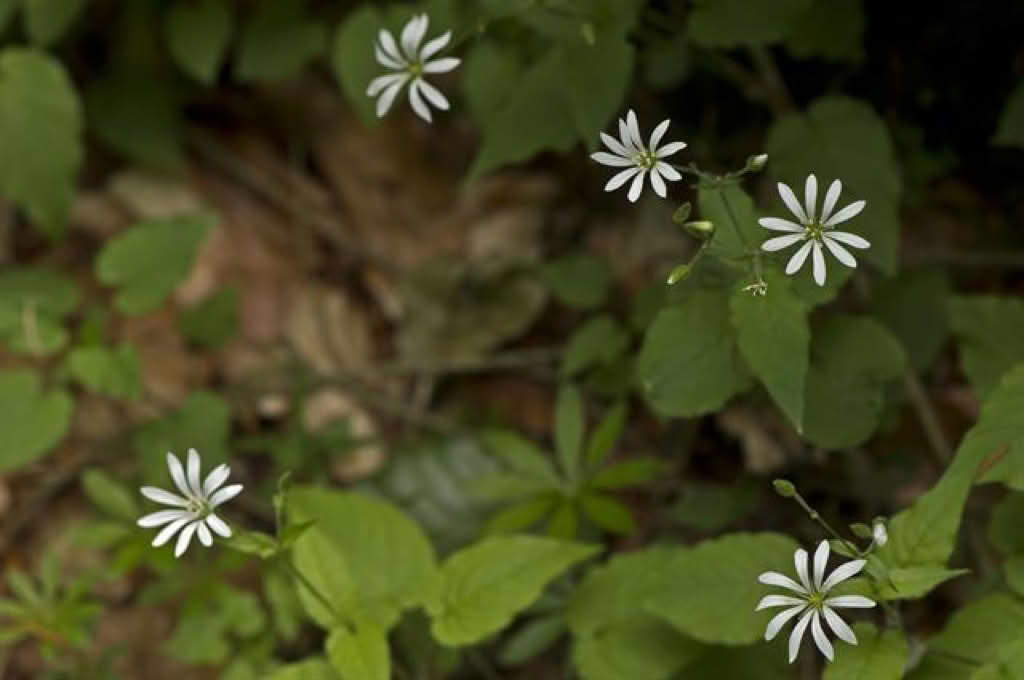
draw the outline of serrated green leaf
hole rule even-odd
[[[836,644],[835,660],[826,666],[822,680],[900,680],[903,676],[908,654],[908,646],[906,638],[900,631],[892,630],[880,631],[870,624],[858,623],[853,626],[858,645]]]
[[[363,5],[348,14],[338,28],[334,38],[331,54],[332,69],[343,90],[350,105],[358,113],[365,125],[376,121],[375,100],[366,95],[367,87],[374,77],[384,74],[382,68],[376,61],[374,57],[373,45],[379,31],[384,25],[384,17],[375,6]]]
[[[510,636],[501,649],[499,660],[503,666],[513,666],[522,664],[546,650],[556,643],[566,631],[565,615],[558,613],[552,615],[541,617],[531,621]]]
[[[590,319],[574,331],[567,341],[561,364],[561,374],[565,377],[571,377],[597,364],[608,364],[621,356],[629,345],[629,334],[609,315],[604,314]]]
[[[264,0],[250,15],[244,27],[234,60],[235,75],[242,81],[278,81],[295,76],[313,60],[323,55],[327,46],[328,32],[324,24],[307,16],[299,0]],[[371,44],[366,47],[368,53],[372,53]]]
[[[679,304],[661,309],[647,332],[636,363],[636,376],[646,399],[658,414],[668,417],[694,417],[719,409],[729,398],[749,386],[749,374],[739,354],[735,332],[729,320],[728,295],[724,292],[698,291]]]
[[[590,436],[585,457],[587,464],[591,466],[597,466],[604,462],[613,451],[618,440],[624,429],[628,413],[628,405],[626,401],[619,401],[609,408],[604,417]]]
[[[600,493],[584,493],[579,499],[581,510],[595,525],[612,533],[626,535],[631,534],[634,530],[635,526],[632,513],[627,506],[615,499]]]
[[[436,639],[448,646],[460,646],[474,643],[505,627],[513,617],[535,601],[547,583],[573,565],[595,554],[600,549],[596,546],[531,536],[511,536],[486,539],[451,556],[442,567],[439,588],[435,599],[427,603],[427,610],[432,619],[432,631]]]
[[[903,272],[896,278],[879,280],[874,287],[872,297],[872,315],[885,325],[901,342],[914,369],[921,373],[928,370],[938,356],[945,342],[950,326],[948,299],[950,292],[949,277],[942,271],[934,268]]]
[[[572,660],[582,680],[664,680],[671,677],[700,655],[704,646],[681,635],[662,621],[648,616],[625,622],[613,624],[593,634],[579,637],[573,643]]]
[[[115,237],[106,244],[96,263],[96,275],[103,283],[120,288],[115,302],[118,309],[127,314],[141,314],[158,307],[191,270],[199,245],[212,223],[210,218],[193,217],[161,220],[148,220]]]
[[[63,389],[44,390],[38,374],[28,371],[0,372],[0,402],[5,406],[0,412],[0,432],[4,432],[0,449],[0,472],[12,470],[35,460],[46,453],[61,440],[69,427],[73,406],[72,397]]]
[[[789,290],[788,282],[780,276],[765,271],[768,288],[765,295],[751,295],[749,291],[738,290],[733,293],[730,303],[732,322],[736,329],[738,346],[747,363],[798,432],[802,432],[807,378],[809,367],[810,329],[807,317],[807,306]]]
[[[771,168],[776,177],[790,184],[800,196],[807,175],[815,172],[820,187],[828,186],[836,177],[842,181],[843,190],[837,206],[841,207],[856,200],[866,200],[867,204],[862,213],[849,222],[843,223],[843,229],[861,235],[871,243],[871,248],[861,252],[859,256],[881,268],[885,273],[894,274],[898,264],[900,221],[901,180],[888,131],[883,120],[863,101],[840,96],[830,96],[815,100],[805,113],[793,113],[782,117],[770,128],[765,149],[771,159]],[[847,268],[835,262],[831,262],[829,278]],[[771,214],[782,216],[789,214],[779,201]],[[808,275],[810,267],[805,267],[804,276]]]
[[[381,628],[369,621],[362,621],[357,624],[354,633],[345,627],[335,628],[330,634],[325,644],[325,650],[330,664],[342,677],[354,680],[389,680],[391,676],[390,653],[387,640]]]
[[[949,312],[952,331],[959,339],[960,352],[964,370],[979,399],[985,399],[1006,372],[1024,360],[1024,302],[1017,297],[981,296],[956,296],[949,299]]]
[[[554,436],[557,452],[563,473],[572,482],[577,481],[580,471],[580,459],[582,448],[585,423],[584,403],[578,388],[571,384],[564,384],[559,391],[555,407]]]
[[[35,49],[9,48],[0,51],[0,194],[14,202],[51,238],[63,234],[74,190],[75,178],[82,161],[83,153],[81,136],[83,123],[80,103],[74,87],[60,62]]]
[[[62,37],[85,8],[87,0],[23,0],[23,15],[26,32],[32,43],[44,47],[50,46]]]
[[[181,312],[178,321],[179,329],[187,340],[202,347],[218,348],[234,336],[239,325],[238,312],[238,294],[235,288],[227,287],[218,290],[191,307]]]
[[[541,279],[555,297],[563,304],[570,307],[582,309],[591,309],[601,306],[607,297],[612,281],[612,274],[606,262],[596,257],[586,254],[575,254],[556,259],[544,264],[540,271]]]
[[[165,34],[171,56],[182,70],[204,85],[209,85],[214,82],[227,53],[233,27],[232,9],[222,0],[203,0],[196,2],[189,0],[178,0],[168,13],[165,24]]]
[[[140,427],[134,439],[134,447],[143,467],[144,477],[149,482],[162,484],[167,477],[166,452],[182,454],[190,448],[195,448],[200,452],[204,465],[210,466],[227,461],[227,444],[230,427],[230,408],[223,398],[213,392],[195,391],[188,396],[179,408],[159,419],[148,423]]]
[[[126,521],[134,522],[140,515],[138,502],[135,494],[124,485],[97,468],[91,468],[82,474],[81,482],[84,491],[94,505],[113,516]]]
[[[805,403],[804,434],[813,443],[826,448],[843,448],[857,445],[869,438],[878,426],[884,405],[884,389],[889,382],[902,376],[906,359],[903,349],[897,340],[877,322],[866,317],[834,316],[815,326],[812,337]]]
[[[812,0],[695,0],[689,22],[688,33],[692,40],[703,47],[728,48],[744,45],[761,45],[779,42],[789,35]]]
[[[965,569],[949,569],[933,566],[924,566],[920,567],[898,568],[887,570],[886,578],[878,585],[878,597],[883,600],[915,599],[922,597],[944,582],[970,572]]]
[[[481,433],[480,437],[486,449],[497,457],[511,470],[521,476],[544,482],[556,488],[561,482],[553,465],[547,456],[529,440],[512,431],[491,429]]]
[[[386,630],[396,623],[402,611],[423,601],[437,573],[433,550],[419,526],[388,502],[362,494],[337,492],[309,487],[297,487],[289,492],[289,515],[292,522],[317,521],[316,528],[305,533],[295,544],[295,554],[299,554],[311,534],[317,532],[331,543],[347,565],[355,591],[357,611],[360,616],[369,618]]]
[[[91,391],[119,399],[136,399],[141,391],[141,367],[139,358],[133,346],[123,344],[115,348],[109,348],[101,346],[89,346],[76,348],[67,356],[66,365],[71,376]]]
[[[757,224],[757,213],[752,200],[748,194],[737,184],[728,184],[718,187],[701,187],[698,191],[698,206],[702,219],[710,221],[716,227],[708,250],[713,254],[729,258],[738,258],[759,247],[766,231]]]
[[[1004,107],[997,130],[992,139],[993,144],[1004,146],[1014,146],[1024,148],[1024,82],[1020,82],[1014,89],[1010,95]]]
[[[647,610],[663,618],[684,634],[703,642],[735,645],[752,643],[762,638],[770,612],[755,612],[756,605],[767,592],[757,578],[763,571],[781,571],[791,564],[797,544],[789,537],[778,534],[764,533],[759,534],[735,533],[718,539],[706,541],[683,553],[677,553],[671,567],[672,578],[661,592],[646,601]],[[715,616],[709,617],[707,612],[715,612]]]
[[[627,488],[642,485],[651,481],[664,472],[665,467],[660,460],[650,457],[640,457],[618,462],[600,471],[589,481],[588,486],[595,489],[613,490]]]
[[[816,58],[832,62],[862,63],[864,56],[863,38],[866,23],[861,0],[815,0],[798,18],[785,42],[786,50],[793,56],[800,59]]]

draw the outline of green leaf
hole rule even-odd
[[[996,549],[1007,555],[1012,555],[1018,553],[1024,553],[1024,525],[1019,521],[1020,517],[1024,517],[1024,493],[1016,492],[1009,493],[993,508],[986,536]]]
[[[970,676],[970,680],[1019,680],[1024,677],[1024,638],[1007,644],[998,649],[995,655],[995,660],[979,669]]]
[[[1008,446],[1016,446],[1019,453],[1024,435],[1024,422],[1020,417],[1020,404],[1024,403],[1024,364],[1007,375],[984,404],[978,421],[964,437],[952,462],[940,480],[931,490],[919,497],[911,507],[894,517],[889,525],[890,540],[878,554],[889,567],[932,565],[945,565],[953,550],[964,504],[971,486],[980,474],[989,469],[983,480],[993,480],[1000,474],[1000,459]]]
[[[165,25],[166,38],[171,56],[182,70],[204,85],[210,85],[214,82],[226,56],[233,28],[233,18],[231,8],[222,0],[178,0],[168,13]]]
[[[503,666],[514,666],[522,664],[553,646],[566,631],[566,622],[563,614],[557,613],[551,615],[538,618],[531,621],[510,636],[501,649],[499,660]]]
[[[752,249],[759,247],[765,236],[765,230],[757,223],[757,214],[752,199],[738,184],[729,184],[718,187],[700,187],[698,193],[698,208],[703,219],[710,221],[716,226],[710,247],[710,252],[722,257],[733,258],[742,257]]]
[[[32,43],[44,47],[50,46],[62,37],[85,8],[87,0],[23,0],[24,23],[26,31]]]
[[[761,45],[779,42],[789,35],[805,10],[810,6],[810,0],[695,0],[689,21],[688,32],[692,40],[703,47],[718,48],[729,48],[745,45]]]
[[[883,120],[865,102],[841,96],[830,96],[815,100],[805,113],[793,113],[782,117],[770,128],[765,149],[771,159],[771,168],[778,178],[790,184],[798,195],[803,195],[804,180],[809,173],[815,173],[820,187],[827,187],[836,178],[841,178],[843,189],[838,206],[842,207],[856,200],[867,200],[867,205],[861,215],[842,225],[843,229],[865,237],[872,246],[858,255],[892,275],[897,270],[900,226],[901,179],[887,128]],[[779,201],[771,214],[781,216],[790,215]],[[832,261],[830,277],[844,266]]]
[[[432,632],[439,641],[448,646],[460,646],[474,643],[505,627],[513,617],[536,600],[547,583],[573,565],[595,554],[599,547],[547,538],[527,536],[489,538],[454,554],[443,564],[438,594],[426,606],[433,620]]]
[[[282,548],[274,537],[263,532],[245,530],[234,532],[226,542],[229,548],[244,554],[253,555],[265,560],[277,555]]]
[[[739,648],[732,646],[717,646],[709,648],[693,663],[687,666],[685,675],[688,680],[720,680],[738,678],[755,678],[759,680],[791,680],[794,676],[792,666],[787,663],[784,648],[785,636],[780,636],[781,640],[777,640],[773,645],[760,644],[744,648]]]
[[[578,478],[585,423],[584,405],[579,390],[570,383],[562,385],[559,391],[555,409],[554,437],[556,445],[556,449],[563,472],[569,480],[574,481]]]
[[[119,399],[136,399],[141,391],[141,368],[139,358],[133,346],[123,344],[115,348],[109,348],[101,346],[89,346],[76,348],[68,355],[66,365],[71,376],[91,391]]]
[[[368,617],[384,629],[392,628],[402,611],[423,601],[437,573],[433,550],[419,526],[392,505],[379,499],[354,493],[337,492],[307,487],[297,487],[289,493],[290,520],[294,522],[317,521],[316,529],[308,531],[297,541],[294,548],[297,556],[314,530],[330,541],[347,565],[355,591],[359,615]]]
[[[13,15],[14,11],[20,6],[20,0],[0,0],[0,32],[3,32],[6,28],[9,21]]]
[[[563,498],[553,514],[547,526],[547,534],[554,538],[566,540],[572,540],[577,536],[578,516],[576,504],[572,498]]]
[[[629,335],[611,315],[603,314],[590,319],[574,331],[567,341],[562,360],[561,373],[563,377],[571,377],[595,365],[611,363],[625,352],[629,344]]]
[[[670,417],[694,417],[720,409],[727,400],[749,385],[748,372],[739,354],[736,335],[729,318],[728,296],[725,292],[698,291],[679,304],[661,310],[648,330],[636,364],[637,379],[648,402],[659,415]]]
[[[887,383],[902,376],[906,359],[904,351],[897,340],[877,322],[865,317],[835,316],[824,319],[814,330],[810,352],[811,361],[807,377],[807,391],[805,401],[804,434],[808,440],[824,448],[843,448],[857,445],[869,438],[878,426],[885,402],[884,391]]]
[[[859,623],[854,625],[854,631],[857,637],[857,645],[837,645],[835,660],[826,666],[822,680],[900,680],[903,676],[908,654],[908,646],[906,638],[900,631],[892,630],[880,631],[870,624]]]
[[[1001,115],[997,130],[992,139],[993,144],[1004,146],[1014,146],[1024,148],[1024,82],[1020,82],[1015,88],[1009,97]]]
[[[579,499],[581,510],[594,524],[612,533],[626,535],[632,534],[635,527],[632,513],[628,507],[616,499],[597,493],[585,493]]]
[[[481,433],[480,437],[486,449],[497,457],[511,470],[521,476],[543,482],[554,487],[560,486],[560,479],[553,465],[546,455],[529,440],[512,431],[491,429]]]
[[[74,87],[61,63],[39,50],[23,48],[8,48],[0,52],[0,179],[0,195],[14,202],[49,236],[56,237],[63,233],[74,191],[75,179],[83,157],[81,107]]]
[[[970,572],[965,569],[949,569],[933,566],[922,566],[920,567],[898,568],[888,570],[886,579],[881,582],[878,587],[878,597],[883,600],[916,599],[922,597],[939,585],[946,581]]]
[[[624,429],[628,413],[628,405],[626,401],[618,401],[609,409],[592,434],[589,440],[586,453],[586,463],[591,466],[597,466],[604,462],[614,449],[616,444]]]
[[[771,612],[755,612],[756,605],[768,591],[756,580],[760,573],[771,570],[784,571],[791,563],[797,546],[793,540],[783,535],[767,533],[756,534],[736,533],[718,539],[706,541],[685,552],[677,554],[670,568],[672,576],[662,591],[647,600],[646,605],[649,611],[663,618],[684,634],[703,642],[736,645],[752,643],[762,638]]]
[[[611,35],[600,35],[593,45],[583,44],[562,44],[566,91],[578,135],[593,150],[596,146],[600,133],[620,108],[625,97],[633,71],[634,49],[621,31]]]
[[[787,280],[771,272],[765,272],[768,287],[766,295],[751,295],[749,291],[738,290],[733,293],[730,303],[733,324],[736,329],[739,349],[752,371],[761,381],[798,432],[803,430],[804,403],[809,362],[810,334],[806,305],[791,292]]]
[[[523,67],[515,52],[509,49],[505,49],[493,42],[481,40],[471,48],[465,61],[462,85],[466,105],[474,121],[482,127],[496,114],[506,102],[512,91],[506,84],[518,81],[522,73]]]
[[[667,680],[700,655],[703,646],[681,635],[662,621],[647,617],[609,626],[592,635],[579,636],[574,643],[572,653],[573,662],[582,680]]]
[[[927,371],[937,358],[945,342],[950,325],[948,298],[950,294],[950,284],[948,276],[941,270],[935,269],[902,272],[897,278],[883,279],[875,283],[872,296],[872,314],[900,340],[914,369],[919,372]]]
[[[369,621],[358,622],[354,635],[347,627],[334,628],[325,643],[326,653],[331,665],[343,678],[355,680],[389,680],[391,676],[390,654],[387,640],[381,628]]]
[[[493,516],[487,524],[487,534],[511,533],[526,530],[538,522],[552,510],[558,502],[559,495],[551,493],[527,500],[508,507]]]
[[[565,306],[582,309],[590,309],[601,306],[606,300],[612,281],[612,274],[606,262],[596,257],[586,254],[576,254],[562,257],[546,263],[540,270],[541,279],[555,297]]]
[[[1015,297],[983,296],[955,296],[949,300],[949,312],[952,331],[959,339],[960,352],[964,370],[979,399],[985,399],[1006,372],[1024,359],[1024,301]]]
[[[648,457],[640,457],[618,462],[600,471],[589,481],[588,486],[595,489],[613,490],[643,485],[655,479],[664,472],[665,467],[661,461],[656,458]]]
[[[342,680],[326,661],[318,658],[312,658],[300,662],[286,665],[279,668],[267,677],[266,680]]]
[[[568,107],[561,104],[566,96],[566,79],[564,59],[560,50],[554,49],[525,69],[519,79],[503,85],[516,96],[508,97],[499,108],[481,123],[483,142],[469,173],[469,178],[475,178],[500,166],[525,160],[541,150],[548,149],[567,151],[577,142],[576,123]]]
[[[235,73],[240,81],[277,81],[295,76],[310,62],[324,54],[328,37],[327,28],[320,22],[307,17],[299,0],[265,0],[252,12],[243,30],[235,58]],[[368,44],[366,50],[373,53]]]
[[[742,483],[729,486],[703,483],[686,483],[683,488],[682,496],[670,511],[672,518],[680,524],[710,533],[718,533],[749,513],[758,505],[758,487],[751,483]]]
[[[368,615],[359,608],[359,592],[347,557],[337,543],[329,538],[319,527],[314,527],[303,535],[293,547],[291,557],[295,568],[315,588],[316,593],[300,582],[296,584],[300,599],[310,617],[325,629],[332,629],[347,621],[361,620]],[[342,622],[337,617],[344,617]]]
[[[101,282],[120,288],[115,302],[119,310],[130,315],[145,313],[158,307],[191,270],[199,245],[212,223],[210,218],[193,217],[145,221],[110,240],[105,246],[96,262],[96,273]]]
[[[223,398],[213,392],[197,391],[190,394],[178,409],[157,420],[149,422],[139,428],[134,440],[134,447],[141,460],[144,471],[144,479],[154,483],[167,479],[166,452],[177,452],[180,456],[190,448],[196,448],[200,453],[205,466],[215,465],[227,460],[227,443],[230,427],[230,408]]]
[[[238,293],[235,288],[227,287],[212,293],[190,308],[183,310],[178,320],[179,329],[187,340],[201,347],[217,348],[224,344],[234,336],[239,325],[238,312]]]
[[[81,482],[84,491],[94,505],[113,516],[134,523],[140,515],[139,507],[135,493],[131,491],[123,484],[115,480],[99,469],[91,468],[82,474]]]
[[[0,472],[13,470],[35,460],[57,445],[69,428],[73,407],[72,397],[63,389],[43,390],[39,376],[34,372],[22,370],[0,373],[0,402],[5,406],[0,412],[0,432],[4,433],[0,447]]]
[[[365,124],[376,121],[375,100],[367,96],[366,92],[369,84],[373,78],[384,73],[381,66],[375,60],[372,47],[378,32],[384,25],[384,18],[379,10],[374,6],[364,5],[350,12],[339,26],[333,41],[331,56],[332,69],[344,92],[349,103]]]
[[[862,0],[814,0],[809,8],[801,14],[785,42],[786,50],[794,57],[801,59],[817,58],[831,62],[844,62],[859,64],[864,60],[863,38],[866,24]]]
[[[45,269],[34,268],[11,268],[0,275],[0,338],[14,351],[36,355],[44,355],[59,351],[66,344],[68,335],[61,320],[77,307],[80,299],[80,291],[73,281],[60,274]]]
[[[1012,557],[1005,562],[1003,566],[1005,578],[1010,588],[1020,596],[1024,596],[1024,554],[1019,554]]]
[[[991,659],[1003,645],[1019,640],[1024,626],[1024,602],[1003,593],[996,593],[976,600],[954,613],[943,630],[929,641],[929,648],[943,653],[956,655],[963,659],[984,663]]]

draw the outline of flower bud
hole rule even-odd
[[[768,158],[767,154],[759,154],[751,156],[747,159],[746,166],[748,170],[756,172],[764,168],[767,162]]]
[[[888,535],[887,528],[883,520],[875,520],[872,530],[872,537],[876,545],[880,547],[884,546],[888,541]]]
[[[855,523],[850,525],[850,528],[854,535],[862,539],[868,539],[872,538],[872,529],[867,524],[861,523]]]
[[[700,221],[686,222],[681,226],[691,235],[701,240],[709,240],[713,235],[715,230],[715,226],[712,222],[705,220]]]
[[[773,481],[773,486],[776,492],[782,497],[787,498],[795,497],[797,492],[795,486],[790,481],[783,479],[777,479]]]
[[[674,212],[672,219],[676,224],[682,225],[687,221],[691,212],[691,205],[689,201],[682,203]]]
[[[673,285],[685,279],[690,274],[691,270],[690,264],[681,264],[674,268],[668,277],[667,281],[668,285]]]

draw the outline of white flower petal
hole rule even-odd
[[[191,539],[201,521],[195,521],[184,527],[178,537],[175,548],[174,555],[177,558],[181,556],[187,549]]]
[[[211,546],[213,542],[212,536],[205,522],[198,522],[196,531],[199,539],[202,544],[207,547]]]
[[[186,508],[189,504],[189,500],[172,493],[156,487],[147,486],[141,488],[140,491],[144,496],[158,503]]]
[[[634,111],[630,110],[627,114],[627,128],[629,133],[629,137],[636,149],[643,149],[643,143],[638,124],[638,119]]]
[[[837,212],[824,222],[824,226],[833,226],[851,219],[860,213],[866,205],[866,201],[861,200],[850,204]]]
[[[782,595],[769,595],[762,598],[754,611],[759,611],[766,608],[797,605],[802,606],[807,604],[804,599]]]
[[[225,538],[231,538],[232,532],[229,526],[215,514],[211,513],[205,519],[206,524],[216,533]]]
[[[811,586],[808,571],[808,555],[807,551],[801,548],[794,553],[794,564],[801,583],[806,590],[811,591]]]
[[[187,473],[189,486],[192,493],[195,497],[202,497],[202,489],[200,472],[201,470],[201,460],[199,454],[193,447],[188,450],[187,467]]]
[[[805,203],[806,213],[810,221],[814,221],[817,195],[817,182],[815,174],[809,174],[805,182]]]
[[[834,651],[831,643],[825,634],[820,621],[820,616],[818,612],[814,612],[811,625],[813,638],[820,651],[831,662],[834,658]]]
[[[769,622],[766,628],[764,638],[767,642],[775,638],[785,624],[804,610],[807,605],[803,602],[802,604],[783,611],[774,616]]]
[[[787,207],[799,220],[802,224],[807,224],[809,220],[803,208],[800,204],[791,188],[785,183],[779,182],[777,186],[780,196]]]
[[[856,268],[857,264],[855,258],[844,248],[837,242],[831,239],[828,234],[824,234],[822,241],[829,250],[840,262],[849,267]]]
[[[825,231],[827,237],[835,240],[855,248],[862,249],[866,249],[870,247],[870,243],[865,239],[855,234],[842,231]]]
[[[655,166],[656,168],[665,179],[669,181],[678,181],[682,179],[681,173],[667,163],[662,161],[658,161]]]
[[[760,218],[757,222],[764,228],[777,231],[790,232],[804,232],[804,227],[792,221],[780,218],[770,217]]]
[[[606,146],[614,153],[620,156],[627,157],[631,156],[630,151],[623,144],[607,133],[601,132],[600,137]]]
[[[637,174],[642,172],[642,168],[638,167],[633,167],[622,171],[613,176],[605,185],[605,191],[614,191],[623,185]]]
[[[419,47],[426,33],[429,23],[429,18],[424,14],[413,17],[409,20],[403,29],[401,36],[401,44],[405,53],[410,60],[416,59]]]
[[[667,187],[656,167],[649,171],[650,180],[652,187],[656,194],[662,198],[667,197]]]
[[[813,245],[813,241],[809,240],[805,244],[798,249],[790,259],[786,265],[785,272],[788,276],[794,274],[801,268],[810,252]]]
[[[812,247],[813,277],[818,286],[824,286],[826,279],[826,265],[821,245],[816,241],[812,241]]]
[[[452,36],[452,31],[449,31],[427,42],[420,51],[418,59],[422,62],[426,62],[448,45]]]
[[[375,43],[374,47],[376,60],[381,65],[390,69],[401,70],[407,67],[407,64],[393,57],[386,53],[379,43]]]
[[[397,83],[401,84],[410,77],[407,73],[401,73],[397,74],[390,74],[377,77],[372,80],[369,85],[366,92],[367,96],[372,97],[378,96],[381,92]]]
[[[190,515],[170,523],[166,526],[156,535],[151,544],[154,547],[160,547],[166,543],[186,524],[193,521]]]
[[[449,102],[442,92],[425,80],[419,79],[419,85],[420,91],[435,108],[442,110],[448,110],[450,107]]]
[[[166,460],[170,474],[175,485],[182,494],[187,497],[192,494],[187,482],[184,468],[178,458],[172,453],[168,451]]]
[[[794,627],[791,633],[788,644],[789,658],[789,663],[793,663],[797,657],[802,639],[813,614],[813,610],[808,609],[807,611]]]
[[[840,583],[852,577],[860,572],[866,564],[866,560],[852,560],[837,567],[828,577],[822,585],[821,592],[827,592]]]
[[[827,221],[831,214],[841,194],[842,185],[841,180],[837,179],[832,182],[827,191],[820,218],[821,222]]]
[[[816,589],[821,590],[825,571],[829,557],[830,551],[830,546],[827,540],[822,540],[815,551],[813,563],[814,573],[814,583]]]
[[[408,62],[403,58],[394,38],[391,32],[385,29],[380,29],[378,36],[378,42],[385,54],[393,60],[404,64]]]
[[[834,633],[841,639],[850,644],[854,645],[858,644],[856,636],[852,629],[842,620],[834,610],[827,606],[823,606],[822,612],[827,623]]]
[[[657,158],[666,158],[686,148],[687,144],[684,142],[678,141],[669,143],[658,149],[654,152]]]
[[[619,136],[621,144],[628,150],[628,155],[639,151],[631,137],[626,119],[619,119]]]
[[[423,68],[424,72],[433,74],[442,73],[446,73],[451,71],[458,67],[461,62],[460,58],[448,57],[424,63]]]
[[[856,595],[850,595],[846,596],[841,596],[825,599],[824,604],[836,608],[873,608],[877,604],[867,597]]]
[[[428,123],[432,122],[432,115],[421,94],[420,89],[423,83],[422,79],[417,78],[413,80],[409,88],[409,98],[410,104],[416,114]]]
[[[805,595],[809,592],[806,589],[791,578],[777,572],[765,572],[759,575],[758,580],[761,584],[783,587]]]
[[[225,464],[221,464],[212,470],[207,476],[203,484],[202,492],[204,497],[208,497],[222,485],[226,481],[230,474],[230,468]]]
[[[220,489],[209,498],[209,503],[211,507],[216,507],[220,505],[234,497],[243,490],[243,485],[239,484],[235,484]]]
[[[393,83],[382,92],[377,100],[376,111],[378,117],[383,117],[390,109],[396,97],[408,78],[408,75],[403,75],[402,79]]]
[[[777,251],[791,246],[804,240],[805,236],[802,234],[789,234],[768,239],[761,246],[764,251],[771,252]]]
[[[637,174],[633,180],[627,195],[629,201],[633,203],[637,201],[642,191],[644,176],[647,174],[645,170],[641,170],[641,172]]]
[[[634,166],[633,160],[602,151],[591,154],[591,159],[603,165],[614,167],[627,167]]]
[[[648,148],[655,151],[668,129],[670,124],[670,119],[666,119],[659,124],[654,130],[651,135]]]
[[[137,521],[138,526],[146,528],[150,528],[160,526],[184,518],[190,517],[190,513],[184,510],[162,510],[144,516]]]

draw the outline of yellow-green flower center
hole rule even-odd
[[[808,224],[804,224],[805,236],[808,240],[812,239],[820,243],[824,234],[827,230],[824,224],[819,221],[813,221]]]
[[[648,169],[653,168],[657,162],[657,156],[650,150],[644,149],[633,154],[632,160],[636,166]]]
[[[807,597],[808,605],[817,611],[821,611],[824,606],[825,596],[824,594],[817,592],[811,592]]]
[[[186,509],[187,512],[198,518],[204,518],[212,512],[212,508],[208,502],[203,499],[201,499],[190,497]]]
[[[424,72],[424,67],[422,63],[418,62],[413,62],[408,65],[407,70],[412,77],[412,78],[416,78],[422,76]]]

